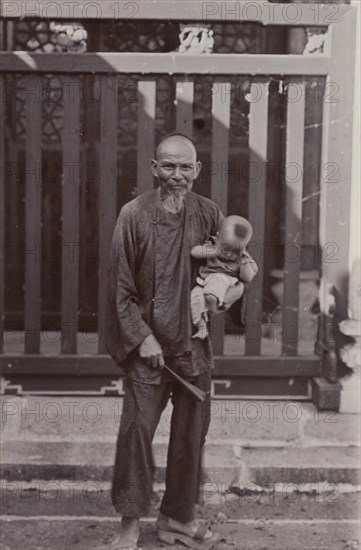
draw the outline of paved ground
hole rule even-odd
[[[212,502],[205,502],[199,507],[198,516],[211,524],[213,529],[221,532],[221,538],[216,548],[222,550],[360,550],[359,499],[360,494],[350,487],[328,492],[318,493],[314,491],[303,492],[291,490],[285,486],[282,491],[251,494],[223,494],[213,495]],[[50,486],[50,482],[19,485],[2,483],[2,507],[1,550],[88,550],[106,548],[109,541],[119,528],[119,521],[110,504],[108,486],[104,485],[96,491],[87,484],[66,484]],[[144,550],[163,550],[166,546],[157,542],[154,521],[159,507],[162,491],[154,493],[151,515],[142,522],[142,534],[140,542]]]

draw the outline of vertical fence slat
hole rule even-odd
[[[305,83],[298,79],[292,79],[289,84],[287,95],[286,165],[285,170],[286,177],[285,224],[284,280],[282,336],[282,354],[291,356],[297,355],[298,345],[298,329],[299,285],[301,254],[302,205],[303,171],[304,140],[305,102]]]
[[[349,279],[348,266],[356,244],[352,242],[353,230],[353,205],[351,204],[353,171],[354,167],[352,155],[353,151],[353,123],[356,123],[354,103],[355,85],[355,57],[357,50],[357,31],[358,19],[355,11],[351,10],[328,28],[324,47],[325,55],[329,56],[331,63],[330,71],[326,79],[323,101],[322,132],[322,151],[321,156],[319,241],[322,264],[321,271],[323,284],[320,289],[321,310],[328,311],[327,304],[331,287],[337,288],[337,316],[339,320],[347,318],[348,312],[348,283]],[[329,327],[323,326],[323,331],[327,332]],[[326,317],[321,315],[322,324]]]
[[[25,194],[26,199],[25,210],[25,233],[26,251],[25,274],[25,353],[39,353],[40,345],[41,301],[41,94],[41,77],[34,75],[25,78],[26,145],[26,151],[25,155],[26,169]]]
[[[176,81],[176,131],[184,134],[191,138],[193,133],[193,108],[194,86],[194,82]]]
[[[249,143],[250,155],[248,216],[253,228],[252,242],[254,246],[254,254],[259,270],[247,293],[247,324],[249,328],[246,341],[246,355],[260,355],[261,351],[262,317],[263,277],[264,255],[264,248],[266,204],[267,159],[268,149],[268,115],[269,93],[269,83],[263,80],[257,80],[251,84],[251,96],[254,100],[250,106],[249,125]],[[255,327],[254,331],[251,327]]]
[[[155,139],[156,94],[156,81],[152,80],[141,80],[138,84],[138,116],[137,151],[137,187],[138,195],[153,188],[153,177],[150,168],[150,160],[154,157]]]
[[[216,82],[213,84],[212,105],[212,141],[211,197],[213,201],[217,203],[224,215],[227,215],[228,177],[227,179],[229,156],[229,139],[230,117],[230,102],[231,104],[230,90],[231,84],[227,82]],[[218,314],[211,318],[211,329],[213,349],[216,355],[222,355],[224,351],[225,314]]]
[[[118,103],[117,99],[118,91],[118,81],[116,77],[103,76],[99,79],[101,83],[100,132],[100,182],[99,205],[99,267],[98,308],[98,353],[105,353],[106,287],[108,256],[111,239],[116,219],[116,195],[117,173],[117,133]],[[152,179],[149,171],[148,180]]]
[[[5,94],[4,77],[0,75],[0,353],[3,353],[3,345],[4,339],[3,335],[5,318],[5,306],[4,302],[5,292],[5,234],[4,236],[5,228],[5,165]]]
[[[230,102],[231,104],[230,90],[231,84],[228,82],[215,82],[213,86],[212,103],[212,156],[211,160],[212,164],[211,175],[211,199],[216,202],[226,216],[227,210],[228,186],[227,170],[229,159],[229,139],[230,117]]]
[[[79,264],[79,203],[80,181],[80,144],[79,129],[80,115],[79,111],[80,95],[79,91],[80,81],[79,77],[71,76],[63,76],[63,105],[64,111],[62,139],[63,156],[62,189],[62,254],[61,305],[61,353],[76,353],[77,349],[78,314]]]

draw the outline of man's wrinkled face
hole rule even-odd
[[[175,136],[167,139],[161,143],[158,147],[155,160],[152,160],[152,170],[154,175],[158,178],[161,189],[164,195],[172,195],[176,198],[183,198],[191,189],[194,181],[199,174],[201,167],[201,163],[197,160],[196,151],[192,143],[180,136]]]

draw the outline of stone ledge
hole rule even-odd
[[[311,483],[318,482],[360,484],[359,474],[360,452],[359,448],[336,448],[332,447],[304,448],[300,447],[286,448],[248,448],[207,445],[205,451],[203,466],[203,482],[219,486],[225,490],[231,484],[241,486],[251,482],[261,486],[277,483]],[[44,443],[8,442],[3,449],[3,464],[1,470],[1,478],[11,481],[21,480],[28,481],[34,479],[55,480],[57,479],[111,481],[115,451],[115,445],[110,443]],[[166,460],[166,445],[154,445],[155,459],[157,466],[155,482],[164,482]]]
[[[360,445],[361,435],[361,419],[359,415],[355,414],[339,414],[331,412],[316,412],[318,413],[306,421],[303,430],[304,437],[303,441],[306,445],[309,438],[310,442],[317,441],[322,445],[346,443],[350,445]]]
[[[123,398],[79,397],[55,397],[31,396],[22,398],[7,396],[3,399],[2,416],[2,440],[24,441],[39,440],[46,441],[50,440],[68,441],[115,440],[118,434]],[[297,442],[302,434],[302,426],[309,418],[314,406],[310,403],[302,404],[297,402],[256,400],[223,400],[212,400],[210,429],[207,437],[208,441],[236,439],[261,441],[266,440],[289,443]],[[170,403],[163,413],[155,437],[164,438],[168,436],[172,409]]]

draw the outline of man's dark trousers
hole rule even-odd
[[[209,371],[188,380],[207,393],[206,401],[202,403],[196,400],[189,392],[163,372],[161,384],[147,384],[128,378],[125,383],[124,405],[117,445],[112,492],[112,503],[120,514],[135,517],[147,516],[151,499],[155,467],[152,450],[152,440],[160,418],[170,396],[173,405],[167,461],[166,489],[160,509],[161,513],[180,522],[188,522],[194,518],[194,508],[199,496],[202,451],[210,421],[210,391],[211,377]],[[177,358],[166,358],[168,366],[181,375]]]

